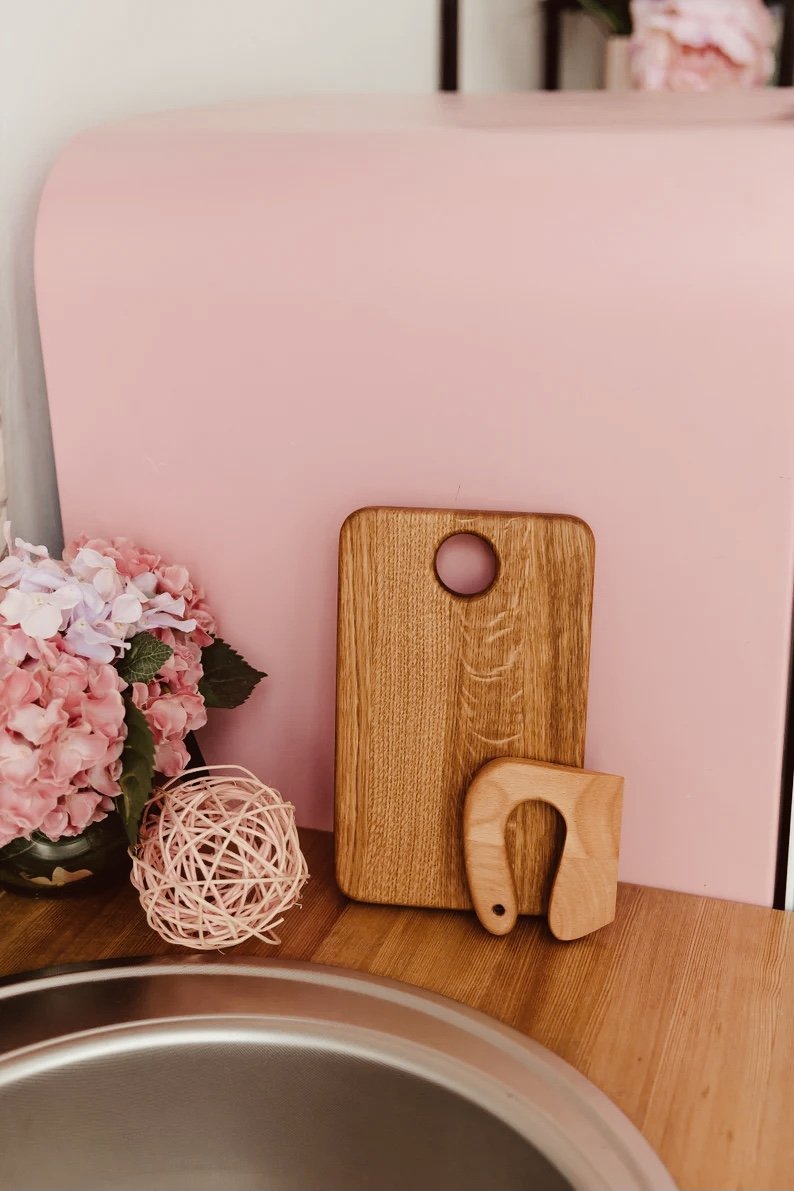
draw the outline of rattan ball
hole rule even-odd
[[[299,845],[293,805],[240,766],[211,766],[171,780],[161,788],[144,809],[137,846],[132,852],[131,881],[138,891],[149,925],[167,942],[199,950],[223,949],[254,938],[273,945],[280,941],[274,930],[283,922],[285,912],[298,902],[309,873]],[[190,780],[183,780],[192,773],[198,774]]]

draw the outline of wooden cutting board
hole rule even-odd
[[[487,760],[510,755],[582,767],[584,755],[594,557],[593,534],[584,522],[569,516],[368,507],[349,516],[340,537],[335,822],[337,880],[342,890],[354,899],[392,904],[452,908],[471,907],[463,854],[463,799],[474,774]],[[562,844],[562,821],[551,807],[536,802],[519,807],[508,825],[508,846],[521,914],[545,914],[554,869]],[[442,541],[457,533],[476,533],[492,545],[498,564],[497,576],[487,591],[466,598],[444,588],[435,571],[435,555]]]

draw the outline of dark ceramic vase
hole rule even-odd
[[[112,811],[104,820],[91,825],[80,835],[54,841],[35,831],[30,838],[15,840],[0,849],[0,886],[12,891],[35,897],[65,897],[95,889],[119,879],[129,872],[128,844],[121,817]]]

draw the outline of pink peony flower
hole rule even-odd
[[[118,780],[124,736],[124,705],[121,693],[124,684],[113,666],[73,656],[65,651],[61,638],[46,642],[23,638],[18,630],[0,624],[0,846],[39,829],[53,839],[82,832],[89,823],[102,819],[112,807],[111,798],[119,793]]]
[[[762,0],[632,0],[631,8],[634,32],[632,39],[632,75],[635,87],[646,90],[695,91],[700,92],[722,88],[758,86],[768,82],[774,69],[775,24]]]

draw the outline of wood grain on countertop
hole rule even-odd
[[[282,946],[242,945],[233,954],[298,958],[372,972],[438,992],[482,1010],[530,1035],[573,1064],[613,1099],[649,1139],[682,1189],[792,1189],[794,1176],[794,916],[767,909],[626,885],[620,887],[615,923],[577,942],[555,942],[542,920],[524,919],[504,939],[487,935],[472,913],[349,904],[334,884],[331,836],[304,830],[302,837],[312,876],[302,910],[292,912],[282,927]],[[164,943],[148,929],[132,888],[124,884],[116,891],[60,901],[30,900],[0,891],[0,976],[50,965],[133,955],[188,954]]]

